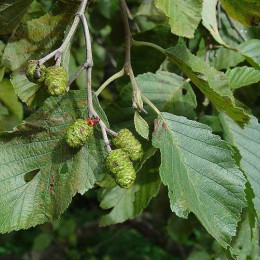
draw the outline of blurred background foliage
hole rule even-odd
[[[170,211],[167,194],[165,187],[161,187],[158,195],[144,212],[134,220],[104,228],[99,227],[99,220],[106,212],[99,207],[99,188],[92,190],[83,196],[77,195],[68,209],[61,219],[54,222],[38,226],[29,230],[24,230],[0,236],[0,260],[10,259],[39,260],[48,259],[125,260],[139,259],[148,260],[186,259],[191,260],[225,259],[223,250],[205,230],[194,216],[190,215],[188,220],[178,218]],[[87,16],[93,41],[93,52],[95,66],[93,72],[93,87],[97,89],[107,78],[121,69],[124,57],[124,36],[117,0],[93,0],[88,9]],[[2,59],[3,51],[8,41],[16,40],[23,37],[27,30],[26,26],[19,26],[17,33],[8,33],[0,35],[0,131],[9,131],[23,119],[29,116],[42,101],[37,104],[30,110],[20,102],[9,79],[16,62],[23,64],[21,60],[9,63]],[[179,39],[170,33],[170,28],[165,17],[154,5],[152,0],[129,0],[128,3],[134,19],[131,24],[135,39],[153,42],[165,48],[175,45]],[[194,38],[186,42],[191,52],[204,59],[210,46],[208,62],[219,70],[226,70],[240,64],[247,64],[245,58],[236,52],[222,48],[214,48],[214,41],[206,29],[200,24]],[[148,72],[155,72],[160,68],[180,74],[179,69],[166,61],[162,54],[152,49],[142,47],[133,49],[132,57],[133,67],[136,75]],[[128,77],[123,77],[101,93],[101,103],[108,115],[111,124],[115,129],[123,124],[118,118],[113,116],[113,104],[115,100],[124,102],[124,92],[119,92],[120,87],[128,82]],[[249,38],[259,38],[260,34],[259,28],[251,28],[236,24],[242,33],[242,38],[229,22],[223,9],[220,14],[222,23],[221,36],[226,43],[232,46],[236,46],[243,41],[243,37]],[[85,50],[83,32],[80,28],[71,47],[70,61],[67,65],[71,77],[85,60]],[[251,107],[255,116],[260,117],[259,83],[237,90],[235,94],[247,107]],[[193,89],[197,97],[196,118],[212,127],[214,132],[221,134],[219,123],[213,116],[208,115],[213,113],[205,104],[205,97],[197,89]],[[44,15],[54,7],[55,0],[34,0],[22,20],[22,24]],[[240,225],[241,233],[233,243],[235,249],[244,251],[245,260],[254,258],[246,258],[248,247],[242,245],[245,237],[250,237],[250,231],[243,227],[243,223],[248,220],[245,214]],[[84,71],[73,84],[72,89],[81,89],[86,87],[86,76]],[[149,160],[142,170],[151,170]],[[156,161],[153,170],[158,169],[160,163]],[[54,42],[48,48],[53,48],[58,42]],[[42,49],[39,53],[47,53],[47,49]],[[16,60],[15,56],[10,60]],[[191,118],[196,116],[191,114]]]

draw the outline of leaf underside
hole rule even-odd
[[[234,124],[230,118],[226,116],[221,114],[220,119],[222,126],[223,126],[225,139],[232,145],[238,149],[241,156],[240,165],[241,168],[245,173],[250,183],[255,194],[254,202],[255,206],[258,216],[260,216],[260,126],[257,119],[251,115],[251,123],[243,129],[239,128],[236,124]]]
[[[236,225],[240,218],[241,209],[245,206],[245,179],[242,173],[235,164],[233,157],[233,152],[229,145],[218,136],[212,134],[209,127],[194,121],[167,113],[163,113],[165,122],[160,121],[157,129],[153,136],[153,142],[154,146],[160,149],[162,162],[160,169],[161,178],[163,183],[168,186],[170,202],[172,211],[181,217],[187,218],[189,212],[193,212],[198,218],[210,234],[225,248],[229,245],[232,236],[236,235]]]

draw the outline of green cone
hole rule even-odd
[[[45,84],[48,88],[48,92],[49,94],[54,96],[58,96],[62,94],[66,91],[68,80],[68,74],[64,67],[58,66],[53,66],[46,69],[46,73]]]
[[[79,119],[73,123],[69,128],[67,131],[66,137],[66,141],[70,146],[74,148],[78,148],[84,145],[87,140],[93,135],[93,127],[88,125],[87,122],[81,119]]]
[[[43,65],[40,66],[40,73],[41,75],[39,79],[38,80],[35,76],[35,72],[37,65],[37,61],[35,60],[30,60],[28,63],[27,68],[25,72],[27,77],[29,81],[39,84],[43,82],[45,79],[46,67]]]
[[[105,162],[106,168],[110,174],[115,180],[118,185],[122,188],[123,188],[127,189],[132,187],[136,178],[136,173],[132,163],[129,158],[127,153],[125,153],[122,149],[118,149],[110,152]]]
[[[140,160],[143,156],[143,151],[141,143],[138,141],[128,129],[123,129],[121,130],[120,130],[117,137],[113,139],[113,142],[116,147],[119,148],[123,149],[127,154],[128,152],[129,157],[132,161],[136,161]]]

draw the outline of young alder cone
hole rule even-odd
[[[69,128],[67,131],[66,136],[66,141],[69,145],[70,146],[74,148],[78,148],[84,145],[84,144],[93,134],[93,127],[88,125],[86,121],[81,119],[79,119],[73,123]]]
[[[106,168],[110,174],[115,180],[118,185],[122,188],[123,188],[127,189],[132,187],[136,178],[136,173],[132,163],[129,158],[127,153],[126,153],[121,149],[117,149],[111,151],[106,159],[105,164]]]
[[[48,88],[48,92],[49,94],[54,96],[58,96],[62,94],[66,91],[68,80],[68,74],[64,67],[58,66],[52,66],[48,68],[47,67],[46,72],[45,84]]]
[[[137,161],[141,159],[143,156],[143,151],[141,143],[138,141],[128,129],[121,129],[119,132],[117,137],[113,139],[113,141],[114,145],[118,148],[120,148],[126,152],[131,160],[133,161]]]
[[[30,81],[38,84],[44,81],[45,79],[46,67],[43,65],[40,66],[40,73],[41,75],[39,79],[35,77],[35,72],[37,65],[37,61],[35,60],[30,60],[27,65],[27,68],[25,72],[28,79]]]

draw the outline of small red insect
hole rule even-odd
[[[88,118],[87,120],[87,124],[90,126],[94,126],[99,123],[100,119],[101,118],[93,118],[95,119]]]

